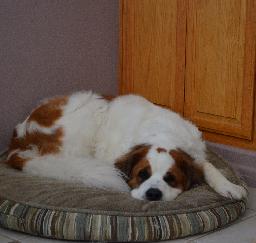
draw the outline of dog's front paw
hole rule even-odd
[[[228,182],[223,184],[216,190],[220,195],[233,199],[239,200],[243,198],[244,197],[246,197],[247,193],[244,187],[234,184],[230,182]]]

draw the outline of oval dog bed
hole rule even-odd
[[[74,240],[122,242],[169,240],[214,230],[226,226],[240,217],[246,209],[246,199],[238,201],[225,198],[217,194],[207,185],[201,185],[183,193],[172,202],[150,202],[133,199],[129,193],[120,193],[92,188],[87,188],[80,184],[63,182],[52,179],[28,175],[7,167],[4,163],[0,163],[0,226],[10,229],[44,237],[69,240]],[[208,151],[208,158],[230,181],[246,186],[233,172],[227,164],[213,153]]]

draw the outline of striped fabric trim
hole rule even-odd
[[[246,211],[246,201],[239,201],[206,210],[195,212],[155,216],[128,216],[106,215],[62,211],[43,208],[38,208],[20,203],[18,203],[8,200],[0,200],[0,226],[14,230],[44,237],[69,240],[80,240],[106,242],[120,242],[139,241],[137,242],[150,241],[169,240],[206,232],[226,226],[234,221]]]

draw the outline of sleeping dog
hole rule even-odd
[[[80,92],[67,96],[57,97],[43,101],[24,121],[15,127],[8,151],[7,164],[26,173],[71,181],[78,181],[90,186],[121,191],[131,191],[132,198],[155,201],[160,200],[173,200],[182,192],[204,181],[218,193],[226,197],[240,199],[246,195],[245,188],[232,183],[223,176],[212,164],[207,161],[205,144],[201,137],[201,132],[190,122],[171,111],[153,104],[140,96],[132,95],[119,96],[111,101],[91,92]]]

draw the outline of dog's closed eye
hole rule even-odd
[[[164,181],[168,184],[172,186],[175,186],[176,184],[176,179],[175,175],[171,174],[173,173],[167,172],[165,176],[163,178]]]
[[[138,174],[138,175],[141,181],[142,182],[148,179],[150,176],[149,171],[148,173],[147,169],[145,169],[141,170]]]

